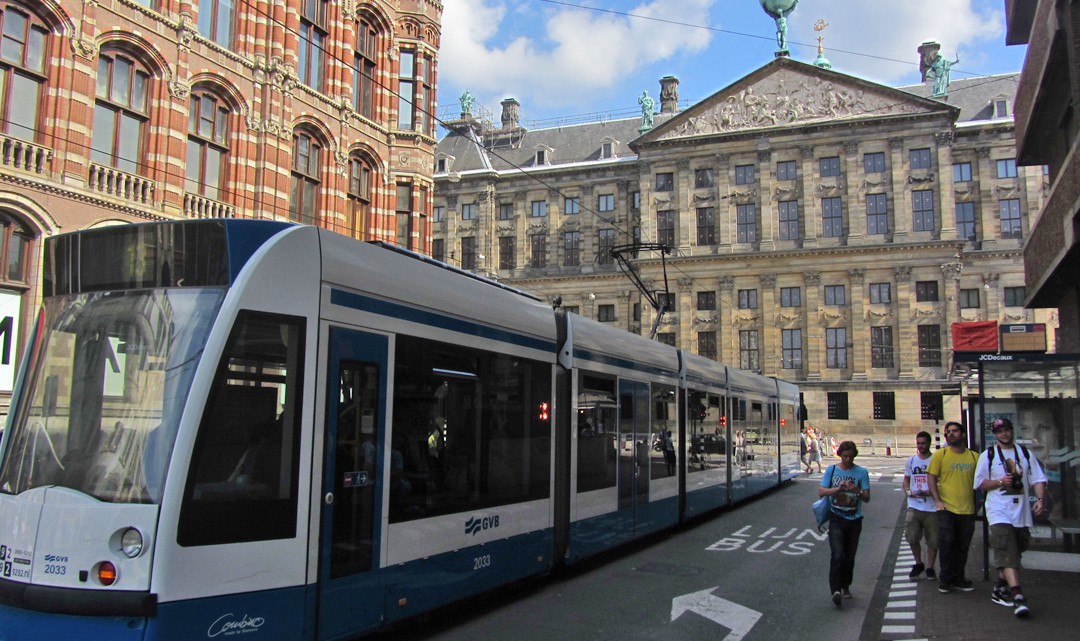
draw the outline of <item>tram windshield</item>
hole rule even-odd
[[[42,486],[63,486],[111,503],[159,503],[181,413],[208,334],[226,289],[210,287],[84,293],[45,299],[43,321],[31,351],[35,358],[15,406],[0,471],[0,491],[14,495]]]

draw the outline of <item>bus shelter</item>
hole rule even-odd
[[[1032,551],[1080,553],[1080,412],[1080,355],[1033,353],[955,353],[953,375],[961,384],[962,406],[972,448],[981,451],[996,441],[990,429],[991,422],[998,418],[1006,418],[1013,422],[1016,441],[1026,447],[1044,466],[1053,503],[1052,512],[1037,519],[1032,532]]]

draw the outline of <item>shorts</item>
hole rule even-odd
[[[990,529],[990,546],[994,551],[995,567],[1021,569],[1021,555],[1030,545],[1030,533],[1027,527],[1016,527],[1009,524],[991,524]]]
[[[927,547],[934,549],[938,549],[938,521],[936,512],[925,511],[908,508],[905,519],[905,535],[909,544],[917,542],[924,537]]]
[[[810,462],[821,462],[821,455],[819,451],[814,451],[809,454]]]

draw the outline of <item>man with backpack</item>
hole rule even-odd
[[[1040,462],[1022,445],[1015,443],[1013,425],[1009,419],[1000,418],[993,421],[991,428],[996,440],[980,455],[975,474],[974,488],[986,493],[985,503],[987,520],[990,525],[990,544],[995,554],[995,564],[998,569],[997,582],[991,596],[993,602],[1013,609],[1015,616],[1026,617],[1030,611],[1020,585],[1021,556],[1031,540],[1029,528],[1033,525],[1033,514],[1037,516],[1043,513],[1047,480]],[[1029,496],[1033,493],[1036,498],[1034,504],[1029,503]]]

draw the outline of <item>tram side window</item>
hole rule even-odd
[[[389,520],[394,523],[549,497],[551,437],[551,366],[508,355],[402,335],[396,340],[392,434],[391,439],[392,456],[402,461],[400,490],[392,493]]]
[[[577,489],[578,493],[614,487],[616,483],[617,448],[618,432],[616,414],[616,382],[614,378],[581,374],[578,385]]]
[[[195,444],[178,526],[178,542],[185,547],[296,537],[299,449],[299,396],[302,391],[304,319],[256,312],[240,312],[217,372]]]
[[[727,449],[726,431],[721,424],[723,397],[699,391],[690,391],[688,407],[688,432],[689,444],[687,472],[694,473],[725,466]]]

